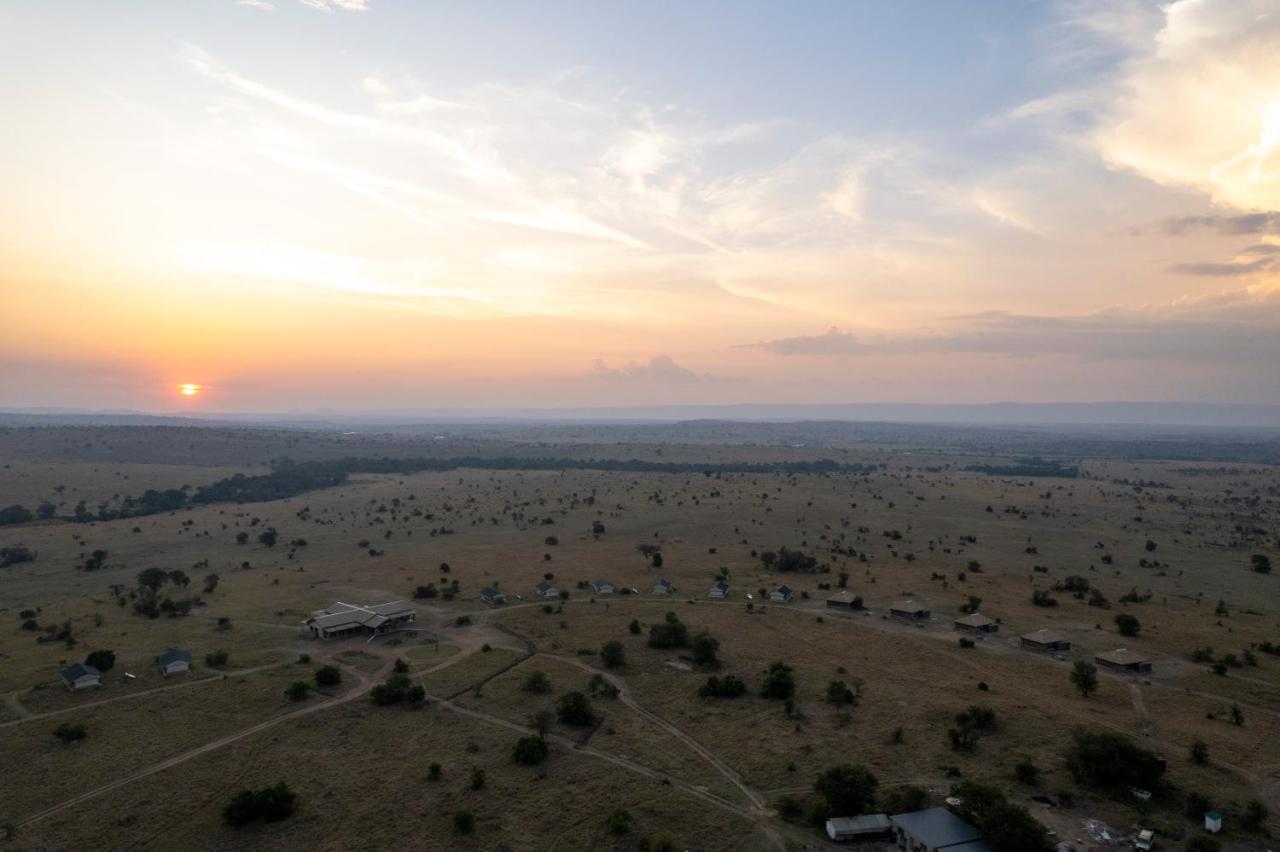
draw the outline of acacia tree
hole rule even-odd
[[[1077,660],[1074,664],[1070,676],[1071,682],[1084,698],[1089,698],[1098,688],[1097,666],[1084,660]]]

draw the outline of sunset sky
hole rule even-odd
[[[1177,400],[1280,403],[1280,0],[932,3],[431,3],[406,0],[17,0],[0,7],[0,83],[5,119],[0,141],[0,407],[53,406],[207,412],[760,402]]]

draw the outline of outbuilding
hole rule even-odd
[[[615,588],[613,583],[604,579],[598,579],[591,584],[594,593],[603,595],[608,594],[614,594]]]
[[[170,649],[158,657],[156,661],[161,674],[165,677],[180,674],[184,674],[189,671],[192,660],[192,656],[189,652],[178,649]]]
[[[999,623],[992,619],[978,612],[974,612],[957,619],[953,623],[955,631],[977,634],[994,634],[999,632]]]
[[[554,598],[559,596],[559,590],[549,581],[544,579],[535,586],[535,594],[540,597],[549,598]]]
[[[853,593],[847,589],[842,589],[826,598],[826,606],[834,608],[843,608],[852,609],[856,608],[855,603],[860,601]]]
[[[483,602],[491,606],[501,605],[505,603],[505,595],[492,586],[487,586],[480,592],[480,597]]]
[[[651,592],[656,595],[667,595],[676,591],[676,587],[668,580],[664,578],[660,578],[654,585]]]
[[[61,678],[67,688],[73,691],[78,691],[82,689],[101,687],[101,672],[94,666],[84,663],[77,662],[68,667],[61,672]]]
[[[729,597],[730,591],[730,586],[728,582],[724,580],[719,580],[713,584],[708,593],[708,597],[714,599],[725,599]]]
[[[852,817],[833,818],[826,821],[826,831],[830,839],[835,842],[870,841],[891,836],[892,832],[892,824],[888,816],[882,813]]]
[[[1222,829],[1222,817],[1217,811],[1209,811],[1204,814],[1204,826],[1205,830],[1211,833],[1219,833]]]
[[[794,595],[794,591],[785,585],[781,585],[770,592],[769,597],[772,602],[779,603],[786,603],[790,601]]]
[[[1120,648],[1112,651],[1100,653],[1095,656],[1095,662],[1099,665],[1114,671],[1133,673],[1149,673],[1152,669],[1152,662],[1144,656],[1126,648]]]
[[[1060,631],[1047,629],[1040,629],[1020,636],[1020,643],[1022,647],[1044,652],[1053,653],[1071,650],[1071,644],[1065,634]]]
[[[893,838],[897,848],[906,852],[991,852],[990,847],[982,839],[978,829],[953,814],[943,806],[896,815],[890,818],[893,829]]]
[[[894,618],[914,622],[929,621],[931,613],[927,607],[912,600],[907,600],[890,605],[889,615]]]

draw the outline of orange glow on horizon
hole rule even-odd
[[[179,386],[178,389],[180,394],[187,397],[193,397],[199,394],[201,390],[201,385],[197,384],[187,383]]]

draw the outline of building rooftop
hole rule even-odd
[[[68,667],[61,672],[62,679],[69,682],[76,680],[84,676],[100,676],[101,672],[95,666],[77,662]]]
[[[893,611],[906,612],[920,612],[927,611],[928,607],[913,600],[904,600],[894,604],[889,608]]]
[[[975,612],[956,619],[954,623],[972,627],[984,627],[995,623],[994,620],[980,613]]]
[[[192,656],[189,652],[178,649],[169,649],[157,658],[157,662],[162,666],[179,661],[189,663],[192,661]]]
[[[356,626],[363,626],[376,629],[392,618],[414,615],[414,609],[401,599],[381,604],[368,606],[356,605],[338,602],[330,609],[313,612],[306,623],[324,630],[338,630],[347,625]]]
[[[870,814],[853,817],[832,818],[827,821],[828,832],[831,836],[872,834],[887,831],[892,827],[889,817],[884,814]]]
[[[1060,643],[1069,641],[1066,634],[1059,630],[1045,629],[1042,629],[1021,635],[1021,639],[1040,644]]]
[[[977,852],[988,847],[984,844],[972,848],[968,844],[976,841],[980,843],[980,833],[977,829],[941,806],[928,809],[891,816],[891,821],[895,826],[899,826],[916,839],[929,848],[947,847],[947,852]],[[967,844],[957,848],[956,844]]]
[[[1125,666],[1143,663],[1150,663],[1150,658],[1125,648],[1120,648],[1115,650],[1096,654],[1095,659],[1114,665]]]

